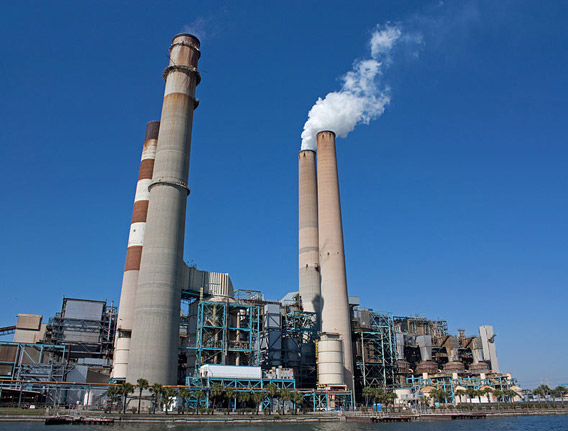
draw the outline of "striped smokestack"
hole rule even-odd
[[[318,201],[319,251],[319,259],[321,270],[321,291],[322,297],[321,332],[329,334],[338,334],[342,342],[342,350],[344,374],[344,384],[353,391],[353,366],[351,328],[351,319],[348,298],[340,201],[336,154],[335,143],[335,134],[330,131],[322,131],[317,134],[317,167]],[[319,383],[323,385],[328,384],[320,379]],[[338,384],[331,380],[329,384]]]
[[[319,260],[318,235],[318,205],[316,171],[316,153],[311,150],[301,150],[299,154],[299,291],[304,311],[320,313],[320,298],[321,294],[320,287]]]
[[[189,193],[188,180],[193,112],[197,105],[195,89],[200,80],[197,65],[200,54],[198,38],[188,34],[180,34],[175,37],[170,48],[170,63],[164,72],[165,90],[153,176],[149,187],[150,193],[146,228],[133,320],[130,354],[127,372],[127,382],[134,383],[141,377],[152,383],[171,385],[177,384],[180,303],[181,299],[181,277],[184,264],[183,260],[187,197]]]
[[[151,182],[154,166],[160,121],[152,121],[147,124],[135,197],[133,213],[129,236],[125,267],[122,284],[118,318],[113,361],[112,377],[118,379],[125,379],[128,364],[133,315],[137,288],[148,206],[149,192],[148,188]]]

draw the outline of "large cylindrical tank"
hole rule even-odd
[[[324,387],[335,386],[341,386],[345,385],[343,364],[343,350],[342,341],[337,334],[322,334],[316,345],[317,357],[318,381],[318,386]]]

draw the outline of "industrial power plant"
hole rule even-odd
[[[267,299],[261,291],[235,287],[227,273],[202,270],[183,262],[193,113],[199,104],[195,91],[201,80],[197,65],[201,54],[199,40],[191,34],[179,34],[172,40],[169,64],[164,71],[165,89],[160,120],[147,123],[134,201],[119,305],[91,298],[64,298],[60,311],[44,323],[42,315],[19,314],[15,325],[0,329],[0,335],[14,334],[13,342],[0,341],[0,402],[102,405],[108,386],[126,382],[136,385],[140,380],[189,390],[188,406],[210,407],[212,400],[207,394],[216,385],[239,391],[254,392],[273,386],[302,393],[306,405],[314,411],[352,409],[362,402],[366,387],[395,393],[399,402],[417,403],[434,390],[444,391],[447,403],[459,403],[468,389],[486,390],[485,399],[490,400],[490,390],[522,392],[510,374],[500,372],[493,326],[481,325],[477,334],[450,334],[445,320],[431,320],[421,315],[401,316],[365,307],[365,299],[348,295],[335,132],[322,129],[316,136],[317,149],[298,152],[298,287],[282,293],[280,301]],[[267,393],[260,407],[269,410],[274,403]]]

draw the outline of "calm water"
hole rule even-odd
[[[560,416],[513,417],[478,420],[423,422],[392,424],[387,423],[383,424],[326,423],[304,424],[300,425],[294,424],[234,425],[227,424],[223,425],[209,425],[205,424],[187,425],[159,424],[139,424],[117,425],[113,427],[95,426],[75,426],[67,425],[47,427],[41,424],[27,423],[0,423],[0,431],[68,431],[72,430],[83,431],[105,430],[126,431],[173,431],[196,430],[220,431],[232,428],[241,431],[260,431],[266,429],[273,431],[364,431],[370,430],[383,431],[497,431],[568,431],[568,415],[558,415]]]

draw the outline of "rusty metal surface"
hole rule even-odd
[[[159,130],[160,126],[160,122],[158,121],[151,121],[147,123],[147,125],[145,137],[145,141],[147,141],[153,139],[158,139]]]

